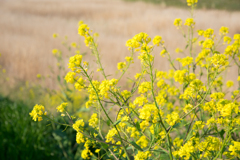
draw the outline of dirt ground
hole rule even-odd
[[[82,20],[89,25],[92,30],[100,34],[98,42],[103,65],[106,69],[107,74],[115,74],[118,62],[123,61],[125,56],[129,55],[129,52],[125,46],[126,41],[139,32],[147,32],[152,38],[156,35],[162,36],[172,56],[175,57],[181,56],[173,51],[178,47],[184,48],[185,42],[180,32],[173,24],[174,18],[181,18],[184,20],[190,16],[190,12],[186,10],[174,8],[168,8],[163,5],[146,4],[141,2],[133,3],[116,0],[18,0],[14,0],[8,1],[4,0],[0,0],[0,52],[2,55],[0,59],[0,63],[7,71],[10,75],[23,80],[35,80],[38,73],[45,75],[50,74],[49,65],[55,65],[56,61],[52,55],[51,50],[54,48],[62,49],[61,40],[52,39],[52,33],[57,33],[63,37],[67,35],[70,42],[74,42],[79,40],[78,30],[78,21]],[[195,12],[196,30],[201,29],[214,28],[217,33],[221,26],[227,26],[230,30],[230,36],[240,32],[240,12],[232,12],[212,10],[198,10]],[[166,59],[159,56],[160,48],[155,51],[156,59],[155,67],[159,69],[164,70],[170,69]],[[140,69],[138,63],[130,69],[128,75],[132,75]],[[81,51],[91,53],[84,45],[83,39],[81,39]],[[237,78],[236,69],[230,71],[231,78]],[[93,58],[88,54],[85,58],[85,60],[92,62]],[[53,81],[48,85],[55,85]],[[65,58],[66,64],[69,59]]]

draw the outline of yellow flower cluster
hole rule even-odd
[[[117,134],[117,130],[114,128],[110,130],[109,130],[106,136],[106,142],[110,142],[115,143],[116,141],[112,138]]]
[[[126,66],[126,62],[119,62],[117,65],[118,71],[119,69],[122,73],[123,70]]]
[[[136,35],[131,39],[126,42],[126,46],[130,48],[128,49],[135,49],[141,46],[142,43],[142,45],[144,44],[148,44],[151,40],[152,39],[148,37],[148,34],[142,32]]]
[[[173,24],[178,28],[182,25],[182,20],[180,18],[176,18],[178,19],[175,19]]]
[[[99,120],[98,122],[98,117],[97,113],[93,113],[91,117],[91,119],[89,119],[89,126],[93,127],[94,128],[98,128],[98,124]]]
[[[186,78],[185,73],[186,75],[187,71],[186,69],[182,70],[179,70],[175,71],[174,76],[175,81],[181,83],[179,84],[183,84],[185,82]]]
[[[136,143],[142,148],[144,148],[148,146],[148,141],[146,137],[145,136],[141,136],[137,142]]]
[[[89,34],[89,29],[90,29],[86,23],[85,25],[83,21],[80,21],[79,23],[78,34],[81,36],[85,37],[85,43],[87,47],[90,45],[92,45],[93,41],[93,37]]]
[[[65,102],[63,103],[56,108],[59,113],[60,111],[62,114],[60,115],[64,116],[66,115],[62,113],[63,111],[64,113],[66,106],[67,108],[68,103]]]
[[[193,27],[195,24],[194,19],[192,18],[187,18],[184,24],[184,25]]]
[[[73,125],[73,129],[77,131],[78,132],[83,131],[84,124],[83,119],[79,119],[81,120],[77,120]]]
[[[90,149],[90,147],[93,145],[92,142],[93,141],[87,140],[84,145],[85,149],[82,151],[81,156],[83,159],[90,159],[93,154]]]
[[[66,76],[65,77],[66,82],[69,83],[73,83],[77,80],[75,79],[76,73],[74,72],[68,72]]]
[[[176,60],[180,62],[184,68],[184,66],[189,66],[189,68],[191,63],[192,65],[193,59],[193,58],[188,56],[184,58],[177,58]]]
[[[207,157],[212,156],[210,155],[214,152],[212,151],[219,151],[221,146],[222,146],[222,143],[219,138],[210,136],[209,136],[205,138],[205,140],[199,143],[198,148],[200,151],[204,152],[203,157]]]
[[[36,121],[39,120],[37,121],[42,121],[42,116],[47,114],[47,112],[45,110],[44,106],[36,104],[33,109],[29,114],[35,122]]]
[[[75,86],[76,89],[80,91],[86,87],[85,85],[86,81],[87,80],[84,80],[81,76],[76,82],[74,86]]]
[[[197,0],[187,0],[187,5],[190,6],[191,6],[197,3],[199,1]]]
[[[151,158],[151,152],[149,151],[144,152],[140,151],[139,150],[137,154],[134,158],[134,160],[145,160],[149,158],[150,156]]]
[[[164,43],[164,41],[162,41],[162,37],[157,35],[158,36],[155,36],[153,40],[153,44],[159,46],[159,45]]]
[[[240,142],[234,141],[231,142],[234,144],[229,146],[229,150],[231,153],[230,154],[239,158],[240,158]]]
[[[75,55],[71,57],[70,56],[68,67],[69,65],[69,67],[72,71],[76,71],[76,72],[80,73],[81,70],[78,70],[81,64],[82,60],[82,55],[77,54]]]
[[[196,152],[196,148],[195,145],[196,147],[198,143],[199,145],[199,139],[197,138],[192,138],[188,141],[182,146],[181,147],[178,151],[174,151],[173,154],[176,158],[180,157],[185,159],[186,160],[190,159],[191,155],[194,154],[195,150]]]
[[[149,82],[142,82],[138,88],[139,93],[145,93],[151,90],[151,83]]]
[[[167,118],[166,121],[170,126],[172,126],[176,123],[178,123],[181,119],[178,113],[176,112],[172,112],[172,113],[167,115],[166,118]]]

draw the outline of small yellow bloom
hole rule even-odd
[[[229,34],[229,28],[227,27],[222,26],[219,31],[220,33],[220,35],[224,35],[225,36],[228,32]]]
[[[180,28],[178,27],[182,25],[182,20],[180,18],[176,18],[178,19],[175,19],[173,24],[178,28]]]
[[[37,74],[37,78],[41,78],[41,74]]]
[[[233,86],[234,84],[234,82],[230,80],[226,82],[226,86],[229,88]]]
[[[184,24],[184,25],[191,26],[195,25],[194,19],[192,18],[187,18]]]
[[[74,49],[75,48],[77,47],[77,44],[74,42],[72,42],[71,45]]]
[[[6,73],[6,69],[2,69],[2,73]]]
[[[55,55],[59,52],[58,49],[53,49],[52,51],[53,55]]]
[[[64,112],[66,107],[67,107],[68,103],[65,102],[63,103],[56,108],[58,112]]]
[[[57,38],[58,36],[58,34],[54,33],[53,36],[53,38]]]
[[[117,65],[118,71],[119,69],[122,73],[123,70],[126,66],[126,62],[119,62]]]

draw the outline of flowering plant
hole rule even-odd
[[[195,23],[193,15],[197,0],[187,0],[187,4],[191,7],[191,17],[187,18],[183,27],[181,18],[175,19],[174,24],[181,32],[187,44],[184,50],[178,49],[175,51],[190,55],[183,58],[172,59],[168,50],[165,46],[161,36],[156,36],[152,39],[145,33],[139,33],[125,43],[130,52],[130,56],[126,57],[126,61],[118,63],[117,67],[121,72],[121,76],[117,78],[109,79],[102,66],[96,41],[96,34],[93,34],[88,25],[80,21],[78,31],[79,35],[84,37],[86,46],[90,48],[96,59],[98,66],[97,71],[101,72],[104,78],[101,82],[93,79],[93,72],[89,72],[89,63],[83,60],[83,55],[77,54],[69,59],[69,68],[72,70],[66,74],[65,80],[69,83],[73,83],[77,90],[86,90],[89,95],[89,99],[86,103],[86,107],[92,109],[93,113],[87,124],[81,117],[75,119],[68,114],[66,102],[57,107],[57,110],[68,117],[69,123],[64,125],[73,128],[76,132],[76,139],[77,143],[84,143],[85,148],[81,154],[83,159],[89,159],[94,156],[97,159],[134,159],[138,160],[167,158],[172,159],[215,159],[222,158],[233,159],[240,158],[240,138],[238,132],[240,131],[239,92],[240,83],[238,83],[238,89],[230,93],[224,92],[224,82],[222,76],[226,69],[235,65],[238,67],[239,82],[240,80],[240,55],[239,51],[240,47],[240,34],[235,34],[233,39],[227,36],[228,32],[228,27],[221,27],[219,33],[221,37],[217,38],[213,29],[202,30],[198,30],[196,36],[194,29]],[[119,82],[134,60],[135,54],[139,54],[138,58],[141,62],[141,72],[136,74],[132,83],[132,88],[124,91],[119,84]],[[167,58],[172,69],[166,72],[154,69],[154,59],[156,58],[152,53],[156,47],[163,47],[160,55]],[[35,120],[41,120],[45,109],[42,105],[41,108],[38,104],[30,114]],[[222,54],[218,50],[220,45],[228,45]],[[227,81],[226,86],[229,88],[234,85],[234,81]],[[201,51],[197,53],[197,47],[199,43]],[[110,112],[113,107],[117,113]],[[184,27],[189,30],[186,34]],[[94,153],[91,148],[96,148]],[[50,120],[55,121],[51,117]]]

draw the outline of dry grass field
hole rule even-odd
[[[0,52],[2,56],[0,59],[0,63],[7,71],[10,75],[22,80],[35,80],[38,73],[45,75],[50,73],[48,66],[56,63],[51,53],[52,48],[62,48],[61,41],[52,38],[52,33],[57,33],[61,36],[67,35],[70,42],[79,41],[79,36],[77,33],[78,21],[82,20],[86,23],[96,32],[100,33],[99,42],[99,47],[103,65],[106,69],[107,74],[114,74],[117,69],[117,63],[123,60],[129,53],[125,46],[125,42],[139,32],[146,32],[152,37],[156,35],[161,35],[165,41],[170,53],[175,57],[179,56],[174,51],[177,47],[184,48],[185,42],[179,31],[173,25],[174,18],[182,18],[184,21],[190,14],[188,10],[173,8],[168,8],[162,5],[147,4],[139,2],[135,3],[126,2],[118,0],[21,0],[14,0],[10,1],[0,0]],[[225,26],[229,27],[231,36],[236,33],[240,33],[240,12],[232,12],[212,10],[196,10],[196,29],[203,29],[212,28],[218,31],[221,26]],[[156,50],[156,61],[155,65],[159,69],[165,70],[169,67],[166,59],[159,56],[160,50]],[[81,51],[90,53],[82,41],[81,46]],[[128,74],[133,74],[138,70],[138,66],[134,66]],[[233,69],[230,73],[234,79],[237,77],[236,73]],[[88,54],[85,59],[91,61],[93,58]],[[54,81],[49,84],[53,85]]]

